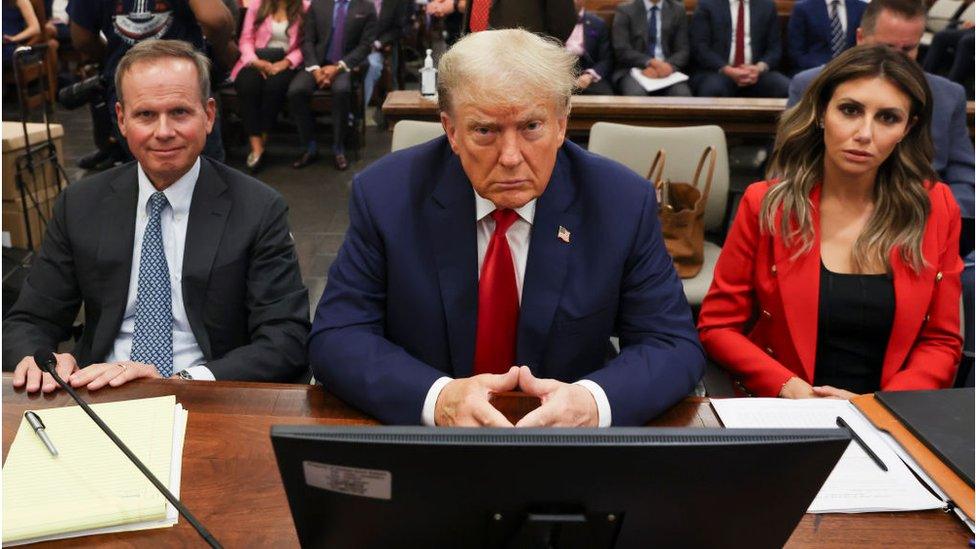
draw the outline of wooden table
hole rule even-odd
[[[298,543],[270,442],[269,429],[274,424],[377,424],[318,387],[303,385],[163,380],[141,380],[118,388],[80,394],[94,403],[174,394],[189,414],[183,458],[181,493],[183,501],[225,547],[269,546],[294,548]],[[969,531],[955,518],[938,511],[852,515],[805,515],[788,543],[790,547],[859,546],[889,547],[908,544],[927,547],[965,547]],[[183,518],[172,528],[78,538],[45,544],[52,546],[108,545],[145,547],[202,545],[195,532]],[[12,388],[10,373],[3,373],[3,456],[4,460],[24,410],[64,406],[72,402],[61,390],[51,395],[30,395]],[[707,399],[689,397],[651,424],[660,426],[715,427],[721,426]]]
[[[672,127],[676,126],[719,125],[729,137],[770,137],[774,135],[779,118],[786,106],[786,99],[766,98],[736,98],[592,96],[573,96],[568,128],[572,133],[588,133],[593,124],[600,121],[646,126]],[[400,120],[438,121],[439,113],[436,102],[422,98],[417,89],[389,92],[381,108],[391,128]],[[974,130],[974,102],[967,103],[967,123],[971,136]]]

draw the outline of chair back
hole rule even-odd
[[[403,120],[396,123],[393,130],[393,134],[391,146],[391,152],[393,152],[429,141],[438,137],[444,134],[443,126],[438,122],[429,122],[409,120]]]
[[[959,16],[959,21],[962,22],[976,23],[976,2],[971,2],[964,10]]]
[[[952,20],[963,4],[963,0],[936,0],[928,10],[926,18],[926,29],[932,32],[937,32],[946,28]]]
[[[667,158],[663,177],[678,181],[692,181],[698,163],[705,146],[712,146],[716,151],[717,157],[712,185],[705,208],[704,221],[706,231],[722,230],[729,189],[729,167],[727,146],[724,131],[719,126],[697,126],[668,128],[635,126],[597,121],[590,130],[589,150],[617,161],[644,177],[648,173],[655,154],[658,150],[665,150]]]

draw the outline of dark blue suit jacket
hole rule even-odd
[[[716,71],[729,64],[732,39],[732,23],[729,0],[699,0],[689,30],[693,58],[701,70]],[[775,4],[772,0],[749,0],[748,15],[750,26],[752,63],[766,62],[770,70],[777,70],[782,56],[781,31]]]
[[[606,24],[600,17],[586,11],[583,16],[584,54],[580,59],[580,70],[592,69],[599,74],[602,79],[608,78],[611,74],[613,64],[609,30]]]
[[[798,71],[822,65],[832,60],[830,21],[826,2],[822,0],[804,0],[795,4],[789,19],[787,43],[788,51],[794,67]],[[867,4],[859,0],[844,0],[847,19],[846,48],[853,47],[856,41],[856,32]]]
[[[934,148],[932,167],[938,174],[941,180],[949,185],[964,217],[974,217],[974,146],[969,136],[966,120],[966,97],[964,88],[959,84],[929,73],[924,73],[934,98],[931,125],[931,131]],[[794,76],[790,84],[787,107],[797,104],[808,86],[821,71],[821,66],[801,72]]]
[[[472,376],[478,300],[477,246],[474,191],[445,136],[387,156],[354,178],[350,203],[350,228],[328,276],[328,282],[315,316],[309,342],[310,359],[316,378],[332,393],[388,424],[420,423],[423,402],[432,383],[441,376],[465,377]],[[567,142],[560,150],[548,187],[537,202],[523,287],[519,321],[516,363],[530,366],[535,375],[570,382],[585,378],[596,382],[607,393],[614,425],[641,425],[688,394],[703,374],[704,358],[686,299],[662,241],[654,193],[646,180],[622,166]],[[619,335],[622,353],[607,362],[608,337]],[[571,232],[569,244],[556,237],[560,225]]]

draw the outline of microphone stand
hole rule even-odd
[[[77,393],[60,377],[51,363],[52,358],[42,361],[35,360],[44,371],[50,374],[59,385],[71,396],[86,413],[115,444],[136,466],[166,499],[175,506],[179,513],[188,521],[211,548],[222,549],[221,545],[214,537],[167,488],[156,477],[141,461],[115,434]]]

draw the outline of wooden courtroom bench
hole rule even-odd
[[[573,96],[568,125],[569,131],[578,134],[587,134],[591,126],[598,121],[614,122],[642,126],[661,126],[666,127],[704,125],[718,125],[725,131],[727,138],[740,137],[773,137],[779,118],[786,107],[786,99],[766,98],[727,98],[671,97]],[[422,98],[417,90],[402,90],[389,93],[382,108],[391,129],[400,120],[438,121],[439,117],[437,103]],[[974,102],[970,100],[967,104],[967,123],[970,135],[974,132]]]

